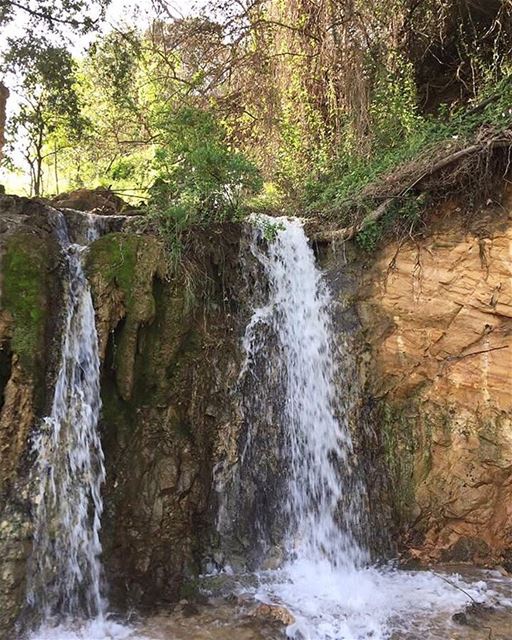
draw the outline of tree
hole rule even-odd
[[[156,178],[150,190],[152,201],[175,225],[234,219],[239,213],[240,202],[243,196],[257,192],[263,186],[258,169],[242,154],[231,149],[226,139],[226,131],[211,112],[189,107],[173,111],[163,107],[157,118],[156,126],[159,131],[159,142],[155,155],[154,163]]]
[[[21,94],[21,103],[17,113],[8,124],[11,146],[17,141],[24,146],[24,156],[30,166],[32,191],[37,195],[41,192],[42,180],[42,168],[45,157],[43,151],[49,133],[64,119],[76,130],[81,126],[79,117],[76,124],[71,123],[73,117],[78,117],[76,94],[73,88],[74,78],[74,64],[63,46],[77,33],[86,34],[99,26],[110,0],[0,0],[0,36],[4,36],[1,51],[3,55],[0,67],[0,85],[15,86]],[[10,35],[6,37],[7,27],[14,22],[21,28],[9,31]]]
[[[0,81],[0,162],[2,161],[3,155],[3,147],[5,143],[5,135],[6,113],[6,104],[9,93],[8,89]]]
[[[18,111],[11,119],[8,126],[8,133],[11,143],[22,141],[24,157],[30,167],[31,191],[36,197],[42,194],[43,164],[49,155],[58,153],[55,148],[48,150],[49,139],[58,129],[67,131],[70,139],[78,139],[83,131],[85,125],[75,87],[75,64],[69,52],[64,47],[56,47],[33,40],[27,53],[27,59],[34,61],[33,67],[25,69],[20,82],[19,93],[23,97]],[[6,63],[10,64],[10,55],[23,60],[21,49],[12,50],[6,57]],[[37,50],[40,55],[33,57],[33,49]]]
[[[53,33],[62,33],[63,28],[68,28],[86,33],[94,29],[102,18],[110,0],[0,0],[0,30],[14,20],[18,20],[25,24],[28,30],[33,33],[35,29],[39,33],[46,31]]]

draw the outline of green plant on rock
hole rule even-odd
[[[416,197],[413,195],[405,195],[404,197],[395,199],[388,208],[385,214],[377,221],[373,221],[366,223],[354,238],[358,246],[365,251],[370,252],[374,250],[385,235],[393,233],[396,236],[410,236],[421,219],[421,214],[424,209],[426,202],[426,198],[422,195]]]
[[[274,242],[278,235],[279,231],[284,230],[284,226],[282,222],[268,220],[267,218],[263,218],[256,216],[256,221],[261,230],[262,230],[263,236],[267,242]]]
[[[367,252],[373,251],[376,247],[382,235],[382,228],[378,223],[373,222],[366,225],[356,236],[356,244],[362,249]]]
[[[154,170],[156,177],[150,189],[149,213],[168,244],[173,256],[179,257],[183,231],[191,225],[237,220],[244,216],[241,204],[244,197],[257,193],[262,187],[262,180],[258,170],[244,155],[232,149],[227,142],[224,128],[211,112],[191,107],[185,107],[176,111],[165,107],[156,115],[156,126],[160,132],[159,144],[154,157]]]
[[[402,407],[393,405],[386,402],[383,406],[382,417],[382,435],[386,465],[390,477],[394,503],[401,526],[408,521],[415,494],[415,482],[414,478],[415,456],[418,444],[415,432],[414,420],[409,417],[406,410]]]

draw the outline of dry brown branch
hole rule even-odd
[[[494,137],[458,150],[442,157],[426,168],[417,161],[411,171],[407,166],[403,171],[402,176],[396,175],[395,180],[395,186],[378,207],[362,219],[359,223],[340,229],[323,229],[312,233],[311,237],[314,242],[328,242],[332,241],[341,242],[351,239],[370,225],[378,221],[388,210],[392,202],[403,197],[427,178],[431,177],[454,164],[470,157],[477,157],[481,155],[486,155],[491,151],[501,148],[512,149],[512,132],[506,131],[499,134]],[[411,175],[416,176],[403,187],[403,175],[407,176],[411,179]],[[392,182],[389,176],[385,184]],[[367,193],[371,192],[368,188]]]

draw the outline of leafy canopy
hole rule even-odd
[[[159,142],[154,159],[155,181],[150,189],[151,205],[158,208],[178,224],[185,222],[203,222],[207,220],[223,220],[236,218],[239,212],[241,199],[260,190],[262,185],[261,177],[255,165],[242,154],[231,149],[226,139],[225,129],[211,112],[192,107],[184,107],[176,111],[163,107],[156,117],[156,127],[159,132]]]
[[[55,33],[62,33],[63,28],[69,28],[86,33],[96,28],[104,13],[111,0],[0,0],[0,29],[15,20],[25,22],[27,30],[33,33],[36,29],[40,34],[43,30]]]

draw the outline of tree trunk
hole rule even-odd
[[[6,105],[7,99],[9,95],[9,91],[1,81],[0,84],[0,163],[3,158],[3,147],[5,143],[5,135],[6,113]]]

